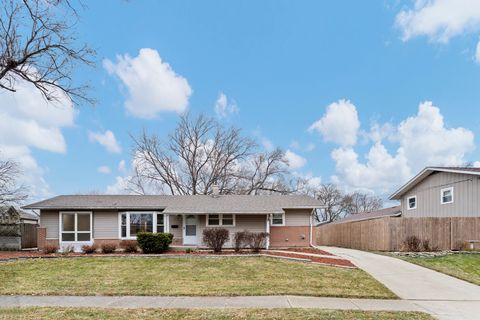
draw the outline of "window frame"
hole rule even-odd
[[[440,190],[440,201],[441,205],[454,203],[454,187],[447,187],[449,188],[444,188]],[[451,201],[445,202],[443,200],[445,191],[450,191],[451,193]]]
[[[157,215],[159,214],[163,214],[164,216],[164,224],[163,222],[164,231],[165,233],[165,214],[161,211],[119,211],[118,214],[118,238],[124,240],[135,240],[137,239],[136,235],[131,237],[130,232],[130,214],[148,214],[152,215],[152,233],[157,233]],[[125,214],[126,216],[126,235],[124,238],[122,235],[122,215]]]
[[[93,240],[93,211],[59,211],[59,243],[91,243]],[[78,231],[78,214],[88,214],[90,221],[90,231]],[[65,214],[74,215],[74,231],[63,231],[63,215]],[[90,240],[84,240],[78,241],[78,233],[85,234],[90,233]],[[74,241],[67,241],[63,240],[63,233],[74,234]]]
[[[206,217],[206,226],[209,227],[235,227],[236,225],[236,214],[225,214],[226,215],[231,215],[232,217],[232,223],[234,224],[223,224],[223,216],[224,214],[207,214]],[[219,217],[219,224],[217,225],[210,225],[209,222],[209,217],[212,215],[218,215]]]
[[[417,209],[417,197],[418,196],[414,195],[407,198],[407,210],[412,210]],[[411,208],[410,205],[410,199],[415,199],[415,203],[414,207]]]
[[[272,213],[270,216],[270,225],[273,226],[285,226],[285,213]],[[273,219],[274,215],[281,215],[282,217],[282,223],[280,224],[275,224],[273,223],[274,217]]]

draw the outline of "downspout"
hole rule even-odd
[[[313,212],[317,209],[312,209],[312,211],[310,215],[310,221],[309,219],[310,227],[310,236],[309,234],[310,238],[309,240],[310,247],[314,247],[313,242]]]
[[[268,234],[268,236],[266,240],[266,250],[268,250],[270,245],[270,214],[267,214],[266,217],[266,231]]]

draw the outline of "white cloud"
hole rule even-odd
[[[358,189],[381,193],[390,192],[405,182],[425,166],[461,165],[466,162],[465,156],[474,149],[474,136],[472,132],[464,128],[447,128],[439,108],[435,107],[429,100],[420,104],[417,114],[404,120],[396,128],[390,123],[388,130],[378,130],[385,125],[374,124],[371,130],[373,144],[365,156],[365,161],[361,160],[358,153],[350,146],[342,146],[333,150],[331,154],[336,166],[335,174],[331,180],[351,190]],[[386,139],[397,145],[395,152],[389,152],[383,143],[382,139]]]
[[[192,93],[192,90],[187,80],[183,77],[175,73],[169,64],[163,61],[156,50],[148,48],[144,48],[139,51],[139,56],[132,58],[127,54],[117,56],[117,62],[115,63],[108,59],[103,60],[103,65],[110,74],[118,77],[127,90],[128,94],[125,104],[127,111],[134,116],[141,118],[148,119],[155,118],[160,112],[173,112],[182,113],[187,109],[189,98]]]
[[[121,172],[125,172],[126,170],[126,164],[125,160],[121,160],[118,165],[118,170]]]
[[[108,130],[103,133],[98,133],[89,131],[88,134],[90,141],[99,143],[101,145],[105,147],[107,151],[114,153],[121,153],[121,147],[117,140],[116,140],[115,136],[113,132],[109,130]]]
[[[27,186],[32,199],[42,198],[50,195],[49,187],[44,178],[45,169],[41,167],[31,153],[32,148],[58,153],[65,153],[67,149],[65,139],[62,133],[62,129],[74,126],[74,120],[78,112],[74,109],[70,100],[62,93],[56,93],[60,100],[47,102],[40,93],[33,85],[22,80],[18,80],[16,93],[6,91],[0,92],[0,156],[13,159],[19,163],[23,172],[20,182]]]
[[[401,11],[396,17],[396,24],[401,30],[403,34],[402,39],[406,41],[416,36],[428,36],[431,41],[446,43],[453,37],[465,33],[472,32],[476,32],[480,30],[480,1],[474,0],[416,0],[414,8]]]
[[[480,64],[480,41],[479,41],[476,46],[475,57],[475,62],[478,64]]]
[[[117,176],[114,183],[106,187],[106,194],[127,194],[131,193],[128,188],[129,184],[130,176]]]
[[[327,106],[327,110],[324,116],[315,122],[310,126],[309,131],[316,131],[320,133],[325,141],[332,142],[345,146],[351,146],[356,144],[358,129],[360,128],[360,124],[355,106],[348,100],[340,100]]]
[[[301,156],[295,153],[290,150],[287,150],[285,154],[285,157],[288,162],[289,167],[292,169],[299,169],[305,166],[307,162],[307,160]]]
[[[222,92],[221,92],[216,100],[214,108],[215,112],[219,118],[226,118],[234,114],[237,114],[239,110],[238,109],[236,102],[231,100],[229,101],[228,97]]]
[[[105,174],[110,174],[111,172],[111,170],[109,166],[104,166],[106,165],[98,167],[97,171],[100,173]]]

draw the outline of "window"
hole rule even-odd
[[[453,187],[449,187],[441,190],[441,204],[444,204],[453,203],[454,200]]]
[[[60,216],[61,236],[61,242],[87,242],[91,241],[91,212],[62,212]]]
[[[164,215],[162,214],[157,214],[157,227],[156,232],[160,232],[163,233],[164,231]]]
[[[120,237],[128,239],[135,239],[138,232],[164,232],[164,215],[153,212],[121,212],[120,215]]]
[[[412,196],[407,198],[407,209],[409,210],[416,209],[417,205],[417,200],[416,196]]]
[[[279,226],[283,226],[284,224],[284,215],[283,213],[280,213],[276,214],[272,214],[271,218],[271,222],[272,226],[276,226],[275,225]]]
[[[207,215],[207,226],[220,226],[231,227],[235,226],[235,215],[233,214],[211,214]]]

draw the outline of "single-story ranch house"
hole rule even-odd
[[[202,246],[202,229],[220,227],[227,228],[230,232],[230,240],[226,246],[231,247],[234,233],[245,230],[253,232],[268,232],[270,236],[266,247],[281,247],[310,246],[313,240],[313,212],[323,207],[320,201],[307,196],[287,195],[185,195],[179,196],[157,195],[63,195],[25,206],[24,209],[40,210],[40,227],[38,231],[38,245],[40,249],[46,244],[55,244],[61,248],[72,247],[79,251],[82,245],[94,243],[98,245],[107,242],[118,244],[123,240],[136,239],[137,232],[171,232],[174,236],[174,245],[193,246]]]

